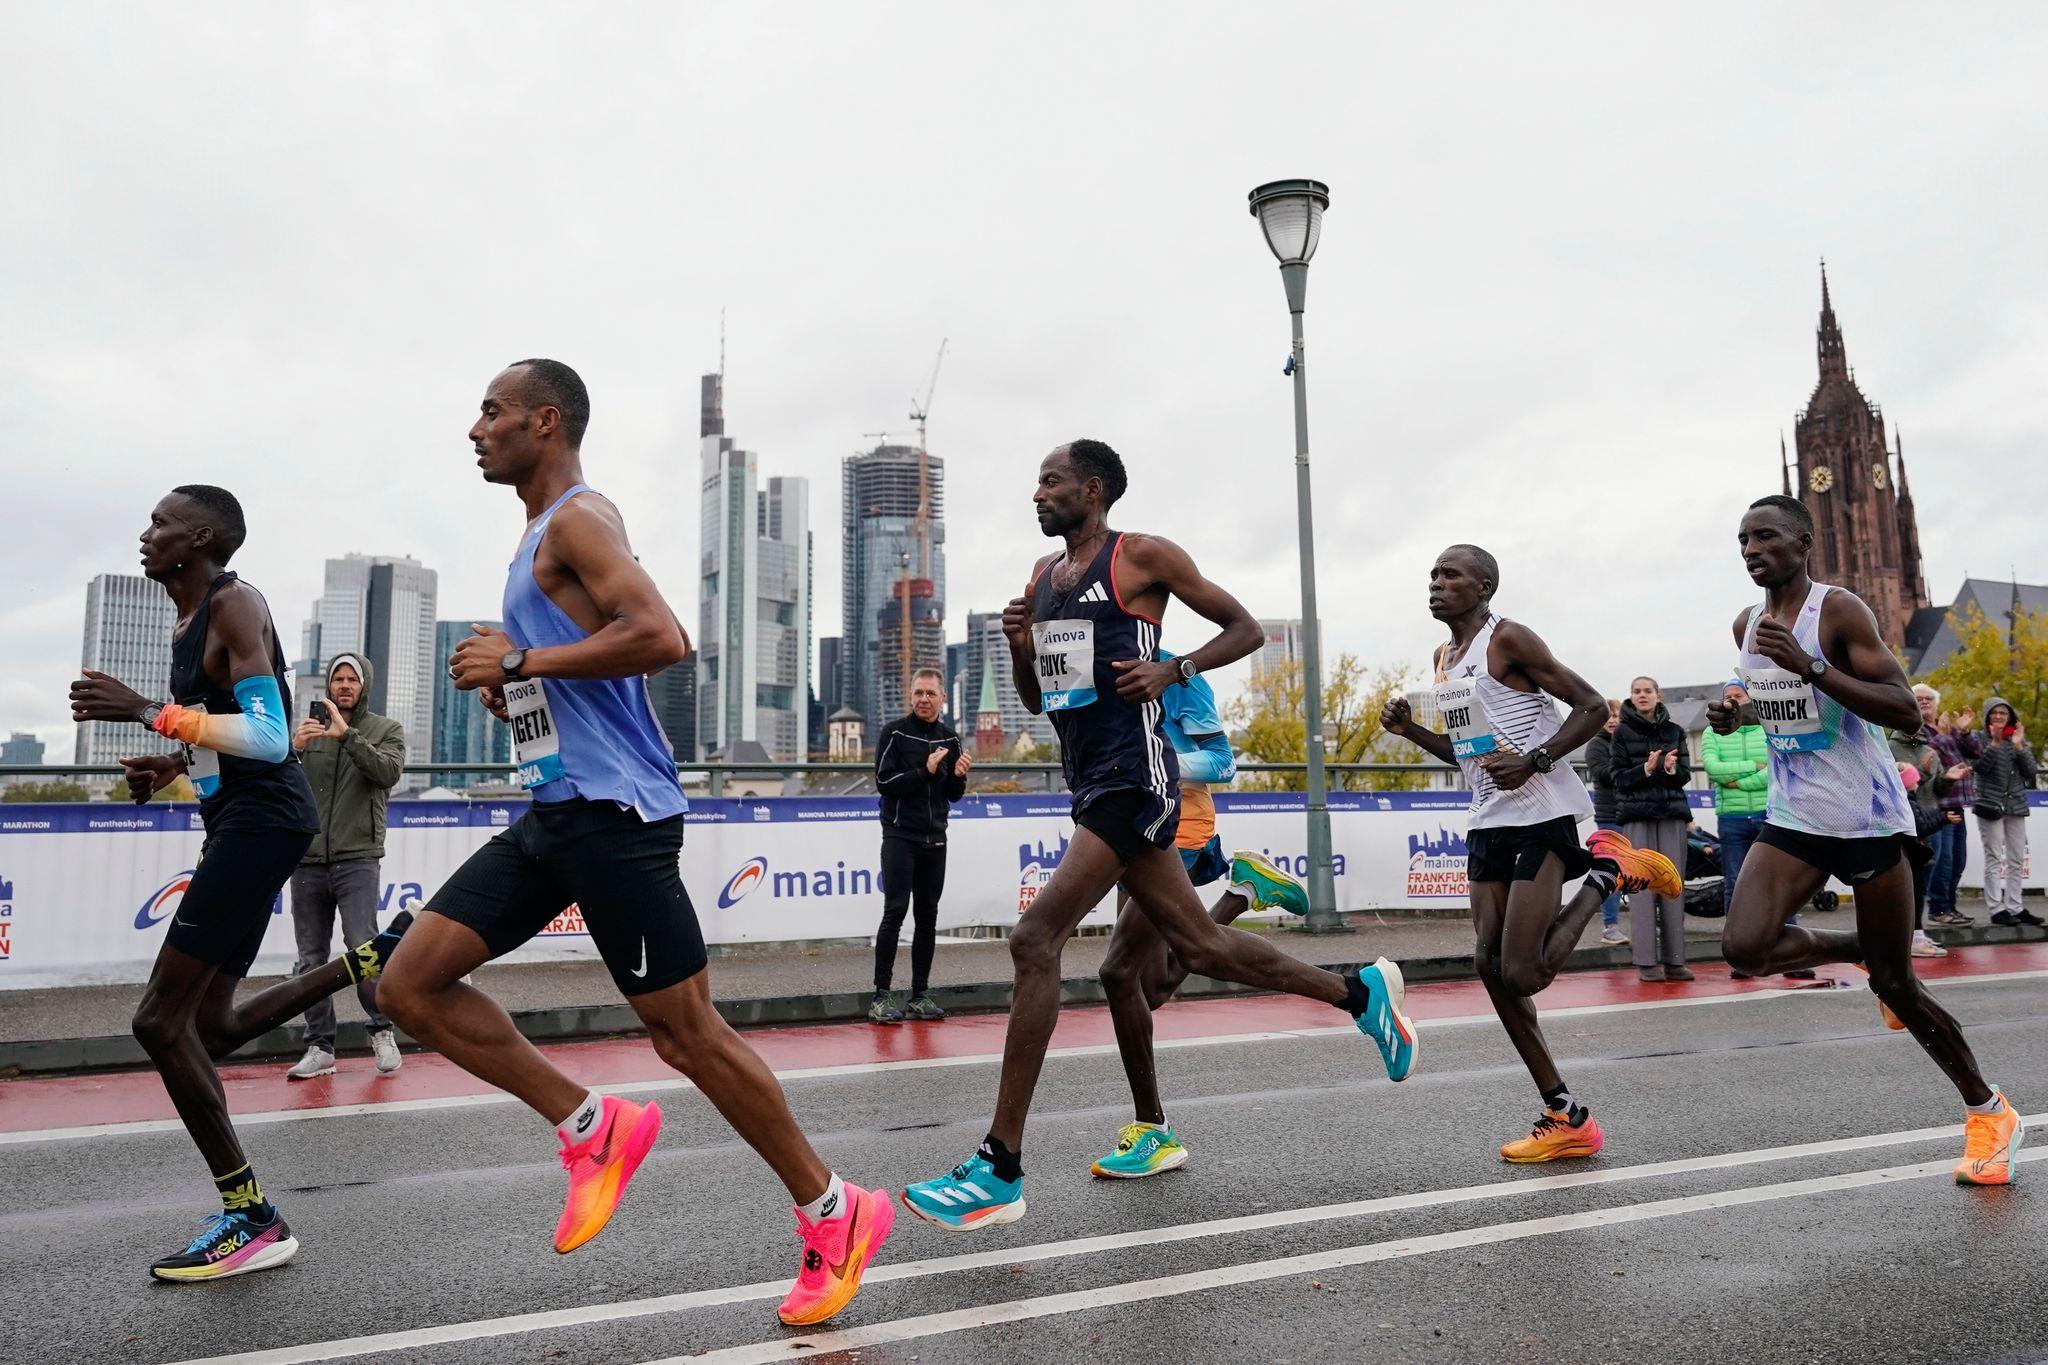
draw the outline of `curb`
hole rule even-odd
[[[149,1061],[132,1035],[0,1042],[0,1077],[145,1068]],[[864,1018],[871,995],[864,990],[716,1001],[720,1015],[737,1028],[856,1022]],[[639,1019],[624,1002],[521,1010],[511,1015],[522,1035],[538,1043],[645,1034]],[[1005,981],[933,988],[932,996],[951,1013],[1008,1010],[1013,984]],[[2048,931],[1976,924],[1961,930],[1941,930],[1938,941],[1951,948],[2048,941]],[[1402,973],[1409,982],[1463,981],[1475,977],[1471,955],[1436,955],[1402,960]],[[303,1027],[295,1024],[267,1032],[233,1054],[235,1062],[294,1059],[305,1047]],[[1633,965],[1627,945],[1577,948],[1566,961],[1565,971],[1609,970]],[[1260,994],[1256,988],[1191,975],[1175,998],[1197,998]],[[1094,976],[1063,979],[1061,1005],[1101,1004],[1107,996]],[[338,1028],[337,1048],[344,1053],[369,1052],[368,1032],[362,1021],[348,1021]],[[1687,962],[1721,960],[1718,937],[1694,936],[1687,940]],[[1322,964],[1346,975],[1367,963]]]

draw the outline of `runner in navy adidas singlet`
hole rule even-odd
[[[449,677],[512,727],[517,775],[533,797],[529,812],[478,850],[428,902],[384,977],[379,1004],[414,1037],[520,1099],[556,1127],[571,1188],[553,1245],[567,1254],[603,1230],[660,1129],[661,1109],[598,1094],[571,1080],[522,1036],[502,1008],[463,980],[473,969],[521,945],[574,903],[622,994],[646,1026],[658,1055],[693,1082],[783,1181],[797,1207],[803,1268],[778,1314],[792,1325],[820,1322],[847,1304],[894,1221],[890,1200],[847,1183],[825,1167],[797,1126],[773,1073],[716,1012],[700,930],[679,874],[685,807],[672,753],[649,704],[644,675],[684,662],[690,647],[680,624],[632,553],[618,509],[583,483],[579,446],[591,412],[587,390],[575,371],[555,360],[519,361],[492,379],[470,436],[485,481],[515,486],[529,518],[508,572],[502,632],[478,627],[450,659]]]
[[[1911,730],[1921,724],[1917,703],[1897,658],[1883,642],[1869,607],[1849,591],[1812,581],[1806,566],[1815,533],[1812,516],[1800,501],[1780,493],[1751,503],[1737,532],[1746,568],[1765,599],[1742,610],[1733,622],[1739,673],[1749,700],[1735,707],[1725,699],[1708,704],[1708,721],[1719,734],[1759,723],[1767,733],[1771,770],[1765,828],[1741,866],[1722,939],[1729,965],[1757,977],[1836,962],[1865,967],[1887,1025],[1908,1030],[1955,1084],[1966,1105],[1965,1154],[1954,1173],[1958,1184],[2007,1185],[2024,1132],[2019,1114],[2000,1092],[1986,1083],[1957,1021],[1936,1003],[1913,974],[1911,951],[1914,895],[1904,847],[1915,831],[1915,818],[1881,729]],[[1833,875],[1854,888],[1855,932],[1827,931],[1787,922]]]
[[[1011,941],[1015,981],[994,1123],[979,1150],[945,1176],[908,1187],[903,1202],[921,1217],[956,1229],[1009,1223],[1024,1214],[1020,1154],[1024,1122],[1058,1014],[1060,953],[1075,926],[1120,883],[1188,972],[1318,999],[1348,1011],[1381,1048],[1391,1078],[1403,1080],[1413,1066],[1413,1029],[1400,1011],[1402,984],[1397,970],[1383,960],[1351,978],[1301,963],[1263,938],[1220,926],[1207,915],[1175,848],[1178,767],[1162,728],[1161,697],[1172,683],[1243,658],[1262,644],[1264,634],[1238,601],[1204,577],[1186,552],[1160,537],[1114,532],[1105,520],[1128,483],[1120,456],[1100,441],[1080,440],[1054,450],[1041,464],[1034,499],[1041,531],[1065,541],[1065,551],[1039,561],[1024,596],[1008,604],[1003,621],[1019,696],[1030,710],[1052,715],[1077,831],[1051,880],[1019,921]],[[1174,597],[1222,629],[1212,641],[1170,663],[1158,657],[1160,618]]]
[[[177,611],[168,702],[152,702],[106,674],[88,671],[70,690],[74,720],[136,721],[181,744],[177,753],[122,760],[130,794],[138,804],[187,775],[198,795],[205,838],[189,885],[175,910],[132,1026],[214,1177],[223,1208],[185,1248],[151,1266],[156,1279],[175,1282],[217,1279],[282,1265],[298,1245],[252,1171],[230,1120],[215,1061],[354,982],[374,977],[403,932],[403,914],[383,933],[341,958],[236,1002],[234,993],[259,951],[282,887],[318,830],[311,790],[287,739],[290,700],[283,655],[263,597],[225,567],[246,538],[245,514],[233,494],[212,485],[185,485],[159,501],[141,538],[143,574],[164,587]]]

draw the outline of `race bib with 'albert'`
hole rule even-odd
[[[1085,619],[1069,619],[1035,623],[1032,627],[1037,674],[1043,710],[1048,713],[1084,707],[1096,700],[1094,661],[1094,621]]]
[[[564,776],[559,749],[559,737],[543,683],[538,678],[506,682],[504,694],[512,731],[516,779],[522,786],[530,789]]]
[[[1799,675],[1781,668],[1742,668],[1740,672],[1758,720],[1766,732],[1769,747],[1776,752],[1810,752],[1828,748],[1832,740],[1822,727],[1817,696],[1811,683]]]
[[[1477,678],[1468,677],[1435,684],[1434,695],[1455,757],[1461,760],[1475,759],[1498,749],[1498,743],[1491,729],[1483,705],[1476,692]]]
[[[219,791],[221,783],[220,753],[216,750],[196,745],[186,745],[185,750],[186,772],[197,796],[202,799],[210,798]],[[195,703],[185,709],[206,715],[204,703]]]

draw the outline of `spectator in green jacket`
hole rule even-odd
[[[1767,803],[1769,754],[1767,737],[1761,725],[1749,725],[1723,736],[1709,729],[1702,735],[1702,756],[1708,782],[1714,798],[1722,865],[1723,914],[1727,912],[1742,863],[1763,828]],[[1748,700],[1744,688],[1731,681],[1724,689],[1724,700],[1737,707]]]
[[[312,787],[321,828],[290,882],[300,973],[329,961],[337,909],[346,944],[363,943],[376,936],[388,794],[400,779],[405,752],[405,734],[399,722],[370,711],[365,701],[374,680],[374,666],[361,654],[341,653],[328,666],[325,700],[313,702],[313,712],[292,737]],[[286,1075],[294,1081],[335,1071],[336,1016],[330,999],[323,998],[305,1014],[308,1050]],[[401,1058],[390,1022],[376,1010],[376,980],[367,978],[358,987],[359,1001],[367,1014],[378,1072],[388,1074],[400,1069]]]

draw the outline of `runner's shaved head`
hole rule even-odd
[[[1488,601],[1497,591],[1500,581],[1498,566],[1494,556],[1482,548],[1471,544],[1460,543],[1448,547],[1444,554],[1461,553],[1469,559],[1476,573],[1487,585],[1484,596]]]
[[[194,484],[175,487],[172,493],[189,500],[192,525],[207,526],[214,530],[217,562],[225,566],[246,540],[246,522],[240,502],[231,492],[218,486]]]

